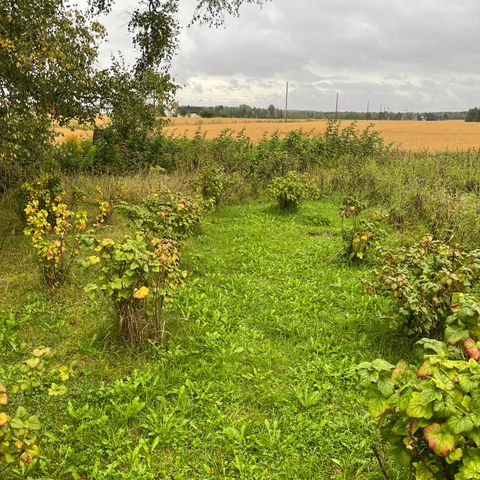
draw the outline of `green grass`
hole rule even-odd
[[[63,398],[37,394],[26,400],[29,411],[40,415],[46,432],[42,439],[42,462],[30,478],[45,479],[383,479],[370,446],[381,444],[375,426],[367,413],[352,368],[357,364],[380,356],[395,361],[408,354],[408,344],[392,332],[381,318],[383,305],[380,299],[367,296],[362,280],[370,278],[372,266],[356,267],[347,265],[336,257],[341,247],[339,207],[325,202],[310,202],[294,214],[280,215],[265,205],[244,205],[224,208],[208,218],[200,235],[188,240],[183,247],[183,264],[189,275],[185,286],[168,309],[168,339],[165,346],[148,345],[143,351],[130,348],[111,332],[111,311],[101,299],[92,303],[81,291],[86,281],[79,272],[51,299],[38,279],[27,239],[8,236],[0,255],[0,287],[2,291],[0,323],[0,365],[17,362],[36,346],[47,345],[55,349],[55,364],[75,364],[76,377],[67,383],[69,391]],[[24,474],[7,470],[0,478],[25,478]],[[392,479],[403,477],[392,468]]]

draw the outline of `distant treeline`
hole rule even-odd
[[[325,112],[309,110],[288,110],[288,119],[334,119],[336,118],[344,120],[417,120],[421,121],[458,120],[465,120],[467,116],[467,111],[457,112],[393,112],[385,110],[377,112],[364,112],[344,111],[336,113],[334,112]],[[284,119],[284,110],[271,105],[267,108],[252,107],[246,104],[235,107],[231,107],[222,105],[207,107],[193,107],[183,106],[178,108],[178,114],[181,116],[187,116],[195,114],[205,118],[221,117],[230,118]],[[478,109],[472,109],[476,111],[477,119],[480,113]]]
[[[480,122],[480,108],[472,108],[467,112],[465,120],[467,122]]]

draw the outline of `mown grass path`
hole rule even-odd
[[[201,234],[185,243],[183,264],[190,274],[187,283],[169,309],[169,339],[166,347],[150,346],[144,351],[133,351],[109,334],[109,313],[101,301],[90,303],[80,292],[81,277],[52,301],[41,294],[32,295],[18,315],[22,328],[14,336],[20,352],[0,355],[2,361],[16,361],[23,351],[45,343],[57,350],[57,362],[77,361],[77,377],[69,383],[69,394],[54,399],[34,398],[29,409],[38,411],[51,435],[44,446],[41,470],[31,478],[144,479],[277,479],[382,478],[370,446],[379,440],[366,412],[351,369],[355,364],[381,356],[397,360],[399,346],[381,319],[379,300],[367,296],[361,280],[370,276],[370,269],[347,266],[336,257],[341,245],[338,209],[326,203],[310,203],[294,215],[279,215],[263,205],[247,205],[224,208],[208,220]]]

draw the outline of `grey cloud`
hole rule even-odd
[[[192,104],[198,102],[236,104],[244,102],[259,105],[283,105],[284,80],[291,80],[291,108],[318,109],[331,109],[335,94],[339,91],[343,108],[364,109],[368,100],[375,105],[389,106],[393,109],[438,110],[464,109],[480,103],[480,60],[478,20],[480,16],[480,1],[472,0],[273,0],[260,9],[249,5],[244,6],[238,19],[227,19],[226,28],[216,30],[198,26],[183,29],[178,56],[174,64],[173,72],[179,83],[186,86],[179,93],[179,101]],[[126,28],[128,12],[136,0],[123,0],[111,16],[106,20],[111,42],[102,50],[104,62],[110,51],[121,50],[128,60],[134,56]],[[182,23],[186,25],[191,17],[195,0],[182,0],[180,14]]]

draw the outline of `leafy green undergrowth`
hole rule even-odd
[[[6,332],[0,339],[0,366],[21,360],[24,354],[40,344],[54,348],[56,364],[73,364],[77,376],[69,381],[67,395],[48,398],[34,397],[27,401],[28,410],[41,416],[45,433],[41,437],[42,460],[30,479],[188,479],[383,479],[371,446],[381,444],[376,429],[364,407],[363,396],[358,389],[352,367],[380,356],[395,362],[401,357],[408,358],[408,345],[394,335],[382,319],[383,301],[367,296],[362,280],[371,276],[371,266],[352,267],[338,258],[341,243],[338,207],[324,202],[311,202],[294,214],[279,215],[266,205],[246,205],[224,208],[209,218],[201,234],[187,241],[183,248],[183,267],[190,272],[186,283],[167,312],[168,339],[165,346],[151,345],[143,350],[133,349],[114,337],[109,328],[112,314],[101,300],[92,302],[81,292],[82,279],[76,276],[49,301],[40,289],[29,295],[23,286],[24,306],[15,311],[5,306],[0,321]],[[0,478],[28,478],[25,474],[8,469]],[[392,468],[391,479],[403,477]],[[11,328],[16,319],[19,328]],[[18,238],[19,251],[24,248]]]

